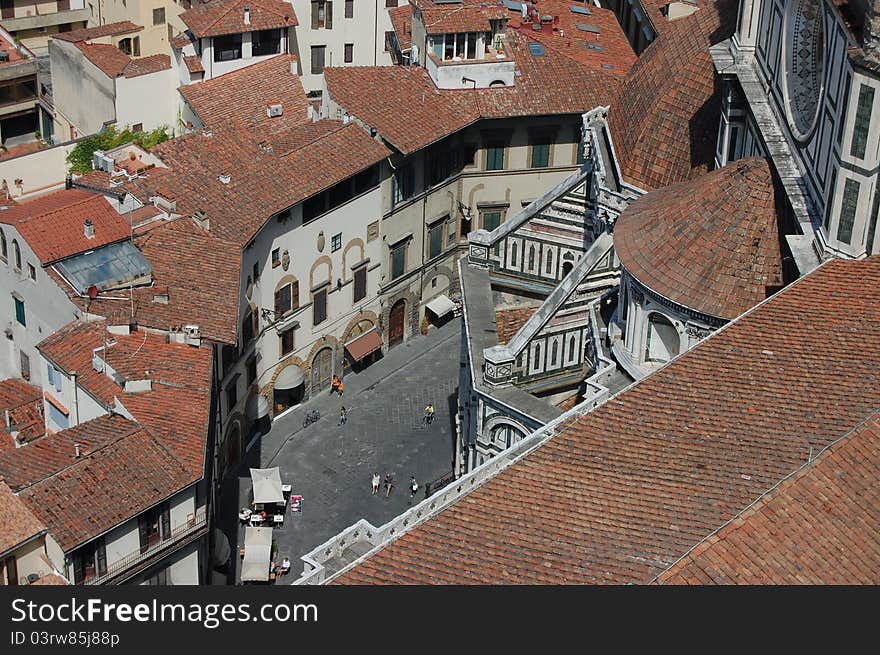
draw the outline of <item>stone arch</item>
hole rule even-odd
[[[482,429],[483,437],[493,442],[498,434],[504,431],[511,431],[511,446],[514,443],[513,438],[517,436],[520,440],[526,437],[531,431],[519,422],[503,414],[496,414],[485,422]]]
[[[350,275],[350,269],[351,265],[362,261],[365,259],[365,245],[363,240],[359,238],[353,238],[348,242],[343,250],[342,257],[342,266],[341,277],[344,282],[349,280]],[[359,248],[360,257],[355,260],[349,260],[349,251],[354,249]]]
[[[332,283],[332,261],[330,257],[326,255],[322,255],[317,258],[312,265],[310,271],[310,288],[313,288],[324,282],[328,281]],[[326,266],[326,277],[320,276],[315,277],[324,266]]]
[[[410,324],[410,331],[413,335],[418,328],[418,316],[419,298],[409,289],[404,289],[394,294],[384,301],[379,319],[379,328],[383,335],[387,336],[391,309],[398,301],[402,299],[406,301],[410,314],[408,323]],[[415,311],[415,316],[412,315]]]
[[[379,318],[373,311],[363,311],[350,320],[344,331],[341,341],[343,345],[366,330],[362,329],[358,333],[359,326],[364,322],[369,322],[378,329]]]
[[[651,311],[647,316],[645,324],[645,361],[658,362],[664,362],[669,361],[678,355],[681,351],[681,332],[674,322],[670,318],[658,311]]]
[[[424,284],[421,291],[423,300],[425,296],[432,297],[439,293],[443,293],[443,289],[439,290],[431,288],[430,283],[433,278],[441,276],[445,276],[449,281],[449,286],[447,290],[450,293],[455,293],[454,287],[457,283],[457,279],[453,270],[446,266],[442,266],[438,265],[433,267],[430,273],[426,273],[424,280]]]

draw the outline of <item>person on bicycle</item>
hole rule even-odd
[[[433,404],[429,403],[425,409],[423,420],[425,425],[429,425],[433,422],[435,411]]]

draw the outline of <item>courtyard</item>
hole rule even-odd
[[[377,527],[398,515],[424,496],[424,485],[451,473],[453,468],[460,342],[460,324],[457,319],[424,335],[417,336],[389,351],[384,357],[360,373],[346,375],[344,398],[326,391],[276,419],[268,433],[255,439],[248,449],[243,465],[223,483],[219,526],[230,539],[233,555],[227,582],[234,584],[240,560],[236,555],[244,542],[244,528],[237,525],[237,509],[248,505],[251,491],[250,468],[280,467],[282,481],[292,486],[291,494],[303,496],[302,513],[287,513],[283,527],[273,529],[273,539],[278,545],[278,559],[288,556],[292,563],[291,574],[283,582],[293,582],[302,570],[301,557],[363,517]],[[395,486],[387,499],[383,488],[377,496],[371,493],[372,473],[392,473]],[[434,403],[436,418],[426,429],[421,423],[426,404]],[[319,410],[321,418],[304,428],[303,419],[308,410]],[[412,475],[421,487],[413,499],[407,486]],[[347,407],[347,422],[339,426],[340,406]]]

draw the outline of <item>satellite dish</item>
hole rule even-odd
[[[93,284],[87,289],[87,293],[90,300],[95,300],[98,296],[98,288]]]

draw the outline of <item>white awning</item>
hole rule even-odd
[[[269,401],[261,394],[255,394],[248,399],[247,404],[247,411],[248,417],[251,421],[255,421],[264,417],[269,413]]]
[[[278,467],[266,469],[250,469],[253,485],[254,503],[284,503],[285,501],[282,491],[282,485],[280,477],[280,471]]]
[[[274,385],[274,389],[285,390],[293,389],[304,383],[304,372],[298,365],[290,365],[281,370],[276,379]]]
[[[269,580],[269,571],[271,554],[272,534],[272,528],[264,527],[245,527],[245,553],[241,569],[241,582],[265,581]]]
[[[439,319],[454,311],[456,306],[446,295],[442,294],[427,303],[426,308],[435,314]]]

